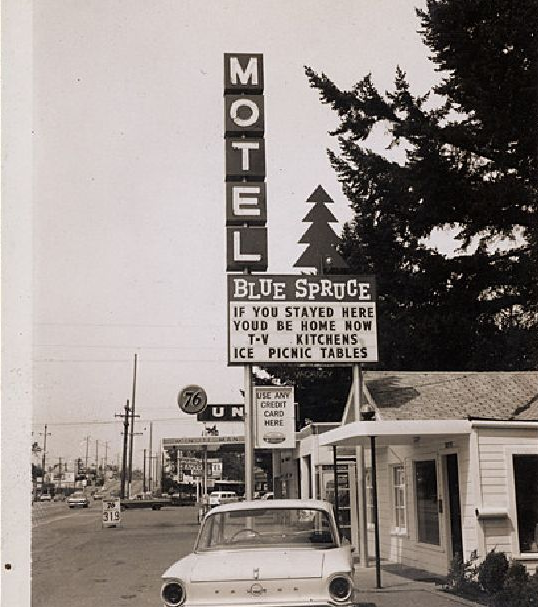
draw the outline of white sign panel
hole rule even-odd
[[[183,447],[187,448],[197,446],[210,445],[231,444],[229,443],[244,444],[244,436],[205,436],[203,437],[191,437],[169,438],[162,438],[162,444],[163,448],[178,447]]]
[[[378,361],[375,281],[373,276],[241,275],[229,275],[228,280],[228,328],[229,336],[228,365],[261,364],[321,364],[342,365]]]
[[[256,423],[255,448],[262,449],[286,449],[295,447],[295,415],[294,392],[292,387],[263,386],[254,388],[254,400]]]
[[[120,501],[113,501],[103,500],[102,506],[103,510],[102,517],[102,527],[114,527],[119,525],[121,521],[121,512]]]

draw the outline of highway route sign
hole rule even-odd
[[[207,395],[204,389],[197,385],[187,385],[178,393],[178,404],[182,411],[188,414],[196,414],[204,411],[207,405]]]
[[[103,510],[102,515],[102,527],[114,527],[118,526],[121,522],[121,509],[119,500],[115,501],[103,500],[102,506]]]

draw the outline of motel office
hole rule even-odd
[[[375,556],[372,462],[372,437],[375,437],[375,458],[380,556],[383,561],[426,570],[439,575],[446,574],[456,553],[466,559],[481,559],[491,550],[501,551],[534,571],[538,563],[538,372],[455,372],[451,373],[401,372],[366,372],[364,376],[361,419],[355,422],[353,396],[349,396],[341,424],[313,423],[298,432],[295,450],[274,452],[275,491],[285,497],[312,497],[335,500],[334,477],[336,453],[339,516],[343,534],[349,538],[358,554],[361,548],[368,556],[360,559],[362,564]],[[360,528],[365,529],[366,547],[360,539]],[[362,474],[355,465],[362,459],[364,463]]]

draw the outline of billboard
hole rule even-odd
[[[286,449],[295,447],[295,416],[294,391],[292,387],[259,386],[254,388],[255,432],[255,449]]]
[[[332,275],[328,276],[293,275],[243,275],[228,275],[228,365],[263,364],[275,364],[342,365],[378,361],[375,278],[371,276]]]

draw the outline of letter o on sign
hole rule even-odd
[[[253,100],[247,98],[235,100],[231,105],[230,110],[230,116],[234,123],[241,127],[248,127],[254,125],[257,121],[260,115],[260,110]],[[247,107],[250,113],[248,117],[242,119],[239,115],[239,111],[241,107]]]
[[[178,404],[181,410],[188,414],[196,414],[202,412],[207,407],[207,395],[204,389],[197,385],[187,385],[178,393]]]

